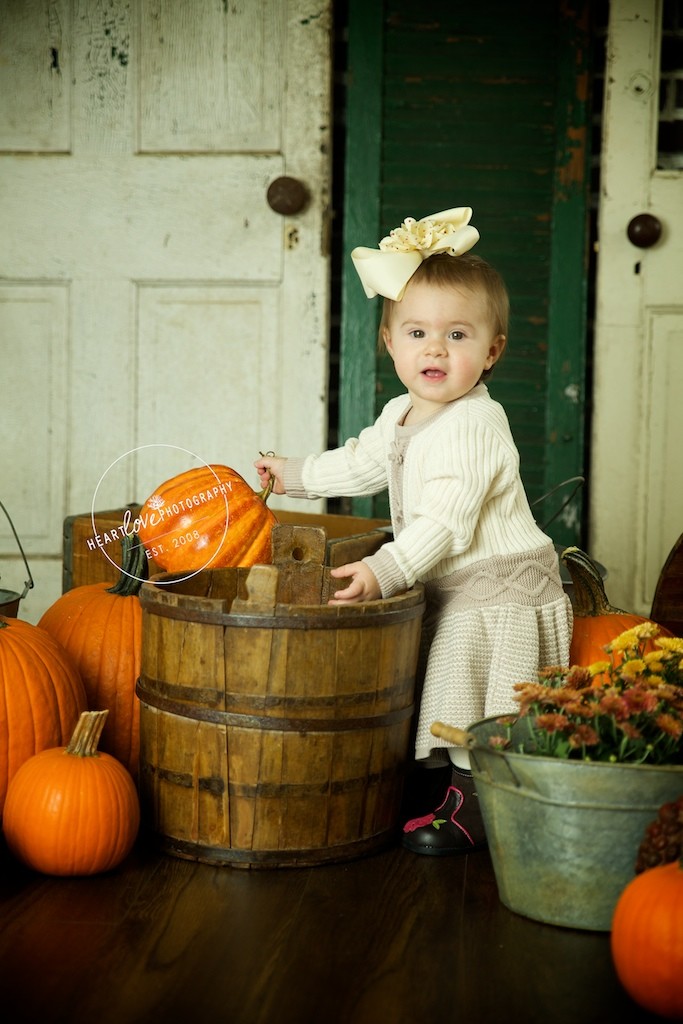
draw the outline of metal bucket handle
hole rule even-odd
[[[0,500],[0,506],[5,514],[9,523],[25,565],[29,580],[25,581],[24,589],[20,596],[20,600],[24,598],[30,589],[34,588],[34,583],[26,557],[16,530],[9,514],[3,503]]]
[[[490,750],[487,746],[479,741],[474,734],[458,728],[437,721],[432,723],[430,730],[434,736],[444,739],[450,743],[466,748],[470,753],[479,771],[480,769],[476,757],[476,748]],[[510,774],[515,787],[520,788],[521,784],[514,772],[512,767],[504,753],[499,751],[502,757],[506,767]]]
[[[560,515],[573,499],[575,495],[585,482],[584,476],[574,476],[563,481],[556,485],[543,495],[531,502],[529,507],[533,508],[542,503],[558,491],[571,483],[575,484],[573,489],[560,505],[559,507],[546,522],[542,524],[541,529],[545,531],[550,524]]]

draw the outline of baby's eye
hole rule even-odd
[[[457,341],[462,340],[464,336],[464,332],[457,330],[452,330],[448,336],[449,340]]]
[[[409,332],[409,336],[415,338],[420,339],[424,337],[424,331],[421,329],[414,329]]]

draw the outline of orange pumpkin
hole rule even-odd
[[[621,633],[649,620],[641,616],[618,609],[609,604],[600,572],[588,555],[577,547],[568,547],[561,553],[561,559],[569,571],[573,585],[573,629],[570,650],[570,661],[572,665],[587,666],[606,659],[604,647]],[[659,626],[659,636],[672,636],[668,630]],[[652,641],[646,641],[644,650],[654,649]]]
[[[271,531],[278,520],[265,504],[270,491],[255,492],[235,470],[221,465],[212,465],[186,471],[160,485],[142,506],[136,525],[138,533],[150,556],[160,566],[170,572],[193,573],[208,567],[245,566],[271,561]]]
[[[667,1019],[683,1020],[683,861],[675,861],[645,870],[629,882],[618,899],[613,916],[611,936],[611,950],[616,973],[627,992],[640,1006]]]
[[[116,759],[97,750],[98,740],[107,716],[107,711],[89,711],[81,715],[68,745],[45,750],[26,761],[13,778],[8,789],[3,826],[8,847],[15,856],[28,866],[43,873],[62,876],[89,875],[109,870],[118,865],[131,851],[137,835],[140,819],[139,799],[131,776]]]
[[[140,674],[141,652],[142,612],[138,595],[139,589],[147,573],[147,556],[137,537],[133,534],[122,538],[123,555],[121,576],[116,585],[110,588],[105,582],[75,587],[57,599],[43,615],[39,624],[57,640],[75,661],[84,682],[89,708],[93,710],[109,710],[109,716],[100,747],[122,762],[133,775],[137,775],[139,755],[139,701],[134,690]]]
[[[87,708],[86,692],[78,670],[71,657],[45,630],[20,619],[0,617],[0,814],[4,805],[8,784],[24,762],[38,752],[67,741],[82,711]]]

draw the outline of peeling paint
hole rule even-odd
[[[580,521],[579,510],[576,505],[570,504],[563,509],[559,516],[559,520],[569,529],[573,531],[580,529]]]
[[[129,56],[127,52],[116,47],[117,46],[111,46],[111,56],[112,60],[117,60],[122,67],[126,67],[128,64]]]
[[[573,383],[564,388],[564,393],[565,397],[574,404],[578,404],[580,397],[580,389],[577,383]]]
[[[568,125],[566,135],[566,146],[563,156],[565,161],[558,167],[557,180],[560,190],[570,190],[574,187],[582,187],[585,179],[585,156],[586,134],[585,126],[576,126]],[[562,198],[567,198],[566,194],[562,194]]]

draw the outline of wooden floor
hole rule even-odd
[[[499,901],[488,852],[445,858],[416,856],[396,846],[364,858],[336,865],[252,870],[202,864],[162,854],[142,839],[125,864],[109,875],[75,879],[51,879],[20,868],[3,848],[0,854],[0,1011],[6,1024],[140,1024],[183,1021],[193,1024],[514,1024],[618,1024],[659,1020],[641,1011],[627,998],[612,969],[608,934],[576,931],[539,924],[508,911]]]

